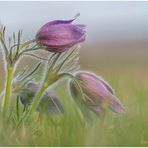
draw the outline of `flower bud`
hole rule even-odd
[[[40,102],[37,108],[37,111],[41,113],[50,114],[48,115],[52,114],[56,114],[63,113],[64,111],[64,110],[58,97],[59,96],[54,95],[56,94],[47,93],[48,92],[44,93],[44,94],[41,100],[40,101]]]
[[[108,108],[117,113],[121,113],[119,114],[125,113],[125,110],[122,104],[119,99],[115,96],[114,92],[110,85],[100,77],[88,72],[78,72],[75,74],[76,80],[71,80],[70,83],[70,91],[72,96],[77,103],[80,99],[82,101],[85,106],[87,106],[88,109],[94,112],[99,115],[107,108]]]
[[[48,114],[55,114],[62,113],[64,111],[60,101],[58,97],[54,94],[50,92],[49,94],[49,92],[45,92],[41,98],[41,99],[38,105],[37,110],[38,112]],[[29,82],[19,93],[18,95],[19,95],[21,102],[24,106],[29,106],[32,102],[35,97],[36,94],[38,89],[39,89],[39,85],[37,83],[33,82]]]
[[[37,33],[36,38],[38,42],[42,45],[47,47],[47,51],[48,50],[52,52],[63,52],[67,50],[76,44],[80,43],[81,42],[85,41],[85,25],[70,24],[77,18],[78,14],[74,19],[68,20],[57,20],[51,21],[42,26]]]
[[[22,88],[18,94],[20,98],[21,102],[24,106],[29,106],[32,102],[34,98],[39,87],[37,83],[33,82],[29,82],[28,84],[23,87],[25,88]]]

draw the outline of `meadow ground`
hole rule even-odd
[[[98,64],[90,63],[87,65],[88,61],[81,61],[82,67],[84,69],[89,69],[100,75],[105,79],[111,84],[115,91],[117,96],[120,98],[127,110],[127,113],[124,115],[119,115],[112,112],[108,111],[104,120],[103,120],[95,115],[92,116],[94,120],[93,124],[88,124],[80,117],[79,110],[69,95],[67,89],[67,82],[63,82],[56,88],[59,95],[64,106],[65,113],[59,116],[43,117],[42,123],[40,120],[32,120],[26,125],[22,126],[22,128],[15,130],[15,127],[3,128],[0,129],[0,146],[148,146],[148,69],[143,57],[141,57],[141,62],[136,63],[136,57],[135,62],[127,61],[121,62],[119,55],[117,61],[108,62],[104,59],[102,62],[98,60]],[[98,54],[98,58],[102,58]],[[94,64],[91,66],[89,65]]]

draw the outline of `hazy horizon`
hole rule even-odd
[[[25,39],[33,38],[40,27],[45,23],[51,20],[60,19],[70,19],[74,17],[78,13],[82,14],[80,16],[74,23],[81,23],[87,25],[87,44],[91,44],[96,43],[103,45],[107,43],[123,43],[148,42],[148,2],[88,2],[56,2],[50,1],[34,2],[36,1],[30,2],[0,2],[0,20],[2,24],[6,25],[8,34],[12,33],[14,31],[18,31],[19,29],[23,29]]]

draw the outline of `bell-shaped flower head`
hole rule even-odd
[[[42,45],[48,48],[45,49],[52,52],[63,52],[67,50],[73,46],[81,42],[85,41],[85,25],[79,24],[72,24],[72,23],[79,15],[78,13],[75,18],[70,20],[57,20],[51,21],[42,26],[37,33],[36,38],[37,41]]]
[[[114,91],[109,84],[100,77],[88,72],[77,72],[75,75],[76,80],[72,79],[71,81],[70,79],[70,91],[72,96],[76,102],[77,102],[81,101],[81,105],[82,104],[90,110],[94,112],[99,115],[106,109],[108,108],[115,112],[120,114],[125,113],[125,109],[120,101],[115,95]]]

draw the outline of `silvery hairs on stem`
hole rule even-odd
[[[17,64],[21,57],[22,57],[28,53],[28,52],[37,50],[42,48],[42,46],[38,46],[38,43],[33,40],[28,40],[24,42],[22,41],[23,35],[22,30],[19,30],[18,33],[13,33],[12,36],[6,37],[6,27],[0,24],[0,40],[1,46],[0,46],[3,52],[4,58],[4,63],[5,63],[7,67],[11,67],[15,68],[16,63]]]
[[[23,105],[29,107],[29,111],[21,117],[18,124],[19,124],[34,112],[38,110],[40,113],[45,112],[52,112],[53,110],[57,112],[62,112],[63,109],[59,100],[56,95],[52,96],[48,91],[48,87],[53,88],[53,84],[58,81],[65,77],[70,79],[69,91],[79,107],[86,120],[88,119],[87,117],[93,112],[99,115],[104,114],[108,108],[117,113],[121,114],[125,113],[125,109],[120,101],[116,96],[113,90],[109,84],[104,80],[100,77],[91,73],[78,71],[80,67],[79,62],[79,50],[80,46],[79,44],[85,41],[86,33],[86,26],[83,24],[73,24],[73,22],[79,15],[78,13],[73,19],[65,20],[58,20],[50,21],[43,25],[37,32],[35,39],[22,42],[22,31],[19,31],[17,34],[13,33],[12,37],[8,37],[8,45],[5,37],[5,27],[1,25],[0,28],[0,43],[1,43],[5,59],[5,66],[7,70],[7,77],[4,100],[5,102],[3,114],[4,120],[8,118],[9,111],[8,107],[9,107],[11,92],[17,95],[17,100],[19,100],[18,97],[19,97]],[[13,78],[13,73],[18,62],[23,56],[30,56],[39,60],[39,62],[34,68],[30,73],[26,69]],[[34,77],[38,70],[41,64],[41,61],[46,64],[42,72],[41,76],[42,78],[38,81],[35,80]],[[47,51],[49,58],[45,58],[40,55],[36,55],[38,50]],[[19,101],[17,102],[17,114],[19,120],[19,110],[18,112]],[[49,107],[54,108],[50,111]]]

